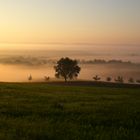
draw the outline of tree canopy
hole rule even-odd
[[[79,74],[81,69],[78,65],[78,64],[77,60],[73,60],[67,57],[66,58],[62,58],[58,61],[57,62],[56,66],[54,67],[55,69],[55,73],[56,71],[55,76],[58,78],[64,78],[65,80],[66,83],[69,78],[70,80],[79,76],[77,75]]]

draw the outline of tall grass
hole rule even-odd
[[[124,88],[116,88],[96,87],[64,86],[59,86],[43,84],[33,83],[29,83],[27,84],[0,84],[0,139],[3,140],[69,140],[139,140],[140,138],[140,89]]]

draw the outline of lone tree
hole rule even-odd
[[[55,76],[58,78],[64,78],[65,80],[66,83],[69,78],[70,80],[79,76],[77,75],[79,74],[81,69],[78,65],[78,64],[77,60],[73,60],[67,57],[66,58],[62,58],[58,61],[56,66],[54,66],[55,72],[56,70]]]
[[[124,83],[124,80],[122,76],[117,76],[119,77],[115,78],[115,81],[119,83]]]
[[[136,81],[132,78],[129,78],[128,81],[130,83],[134,83]]]
[[[108,77],[106,78],[107,82],[111,82],[112,78],[110,77]]]
[[[96,76],[92,78],[96,81],[100,81],[101,79],[97,74]]]
[[[31,74],[28,78],[29,81],[32,81],[33,77],[32,79],[32,75]]]
[[[47,81],[51,80],[50,79],[50,77],[48,76],[44,76],[44,80]]]

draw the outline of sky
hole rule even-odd
[[[50,44],[55,45],[57,44],[62,45],[69,44],[73,45],[80,44],[84,45],[103,44],[126,44],[130,45],[133,44],[140,45],[140,0],[1,0],[0,3],[0,48],[16,48],[28,46],[32,47],[37,46],[41,43],[42,48],[48,47]]]

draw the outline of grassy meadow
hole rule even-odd
[[[140,140],[140,88],[113,87],[109,87],[87,86],[79,86],[57,85],[42,83],[1,83],[0,86],[0,140]]]

